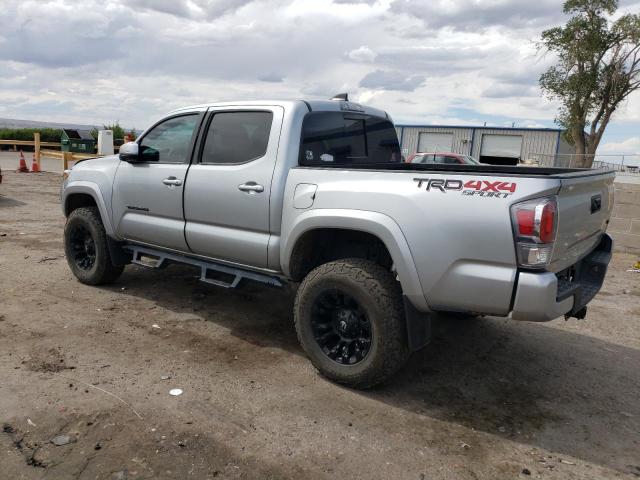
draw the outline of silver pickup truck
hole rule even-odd
[[[198,267],[202,281],[232,289],[248,279],[280,287],[284,282],[299,283],[294,306],[295,326],[302,347],[318,370],[330,379],[354,387],[368,388],[395,374],[411,353],[429,343],[431,311],[509,316],[515,320],[548,321],[561,316],[583,318],[587,304],[600,289],[611,257],[612,241],[606,232],[613,204],[613,174],[604,171],[480,165],[432,165],[403,163],[395,127],[387,113],[344,100],[312,101],[221,102],[176,110],[144,131],[136,141],[122,146],[119,155],[82,161],[66,172],[61,196],[66,222],[64,241],[66,257],[73,273],[83,284],[98,285],[114,281],[129,262],[159,269],[174,261]]]

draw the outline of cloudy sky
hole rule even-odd
[[[556,105],[542,98],[536,84],[539,75],[554,59],[537,53],[534,44],[543,29],[563,23],[562,0],[100,0],[0,0],[0,117],[96,124],[118,120],[125,126],[142,128],[174,107],[211,101],[259,98],[326,98],[337,92],[349,92],[352,99],[388,110],[398,124],[484,124],[507,126],[553,126]],[[618,114],[606,137],[602,152],[640,152],[640,92],[636,93]],[[621,11],[640,12],[640,0],[621,0]]]

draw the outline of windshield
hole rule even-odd
[[[362,164],[395,163],[401,162],[400,148],[395,128],[391,122],[385,118],[355,113],[333,112],[312,112],[307,114],[303,122],[299,164],[306,166]]]

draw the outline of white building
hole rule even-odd
[[[514,165],[523,161],[531,160],[541,164],[554,165],[556,155],[575,153],[575,148],[564,139],[560,129],[538,128],[515,128],[456,126],[429,126],[395,125],[404,157],[417,152],[451,152],[473,156],[484,163],[503,165]]]

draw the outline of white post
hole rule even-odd
[[[114,154],[114,144],[113,131],[109,130],[100,130],[98,133],[98,155],[105,156]]]

